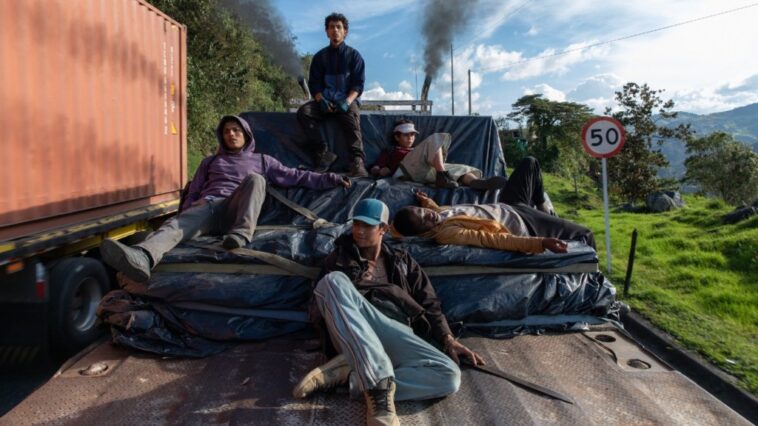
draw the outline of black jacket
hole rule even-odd
[[[319,279],[330,272],[337,271],[344,272],[364,297],[381,311],[390,317],[410,325],[419,336],[426,338],[432,338],[441,343],[445,334],[452,334],[441,308],[441,304],[429,278],[416,261],[405,251],[394,249],[383,243],[381,247],[381,255],[384,260],[389,283],[371,282],[364,281],[360,278],[367,271],[368,262],[360,257],[360,253],[350,234],[344,234],[335,241],[335,250],[325,259]]]

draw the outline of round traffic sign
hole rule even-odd
[[[625,133],[623,125],[616,119],[609,117],[596,117],[587,121],[582,128],[582,143],[584,148],[591,156],[599,158],[608,158],[617,154],[622,148],[625,142]]]

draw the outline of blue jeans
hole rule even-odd
[[[384,315],[360,294],[346,275],[341,272],[331,272],[319,281],[314,291],[316,303],[327,325],[331,338],[340,352],[344,354],[356,377],[361,392],[373,388],[380,380],[392,376],[397,386],[395,400],[421,400],[446,396],[457,391],[460,385],[460,369],[449,357],[415,334],[411,328]]]

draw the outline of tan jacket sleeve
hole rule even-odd
[[[542,242],[543,238],[539,237],[531,237],[515,236],[511,234],[503,232],[494,232],[482,230],[469,229],[461,226],[452,225],[444,227],[433,237],[438,244],[451,244],[464,245],[528,253],[539,253],[543,252]]]

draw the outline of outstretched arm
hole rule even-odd
[[[541,253],[544,249],[543,242],[544,238],[540,237],[533,237],[517,236],[504,232],[495,232],[484,230],[474,229],[470,229],[463,226],[450,224],[442,228],[434,237],[436,242],[440,244],[446,244],[467,245],[479,247],[527,253]]]
[[[274,158],[267,155],[263,155],[264,169],[264,175],[268,181],[277,185],[284,187],[298,186],[316,190],[329,189],[339,185],[346,187],[352,186],[350,180],[334,173],[320,173],[309,171],[296,169],[285,166]]]

